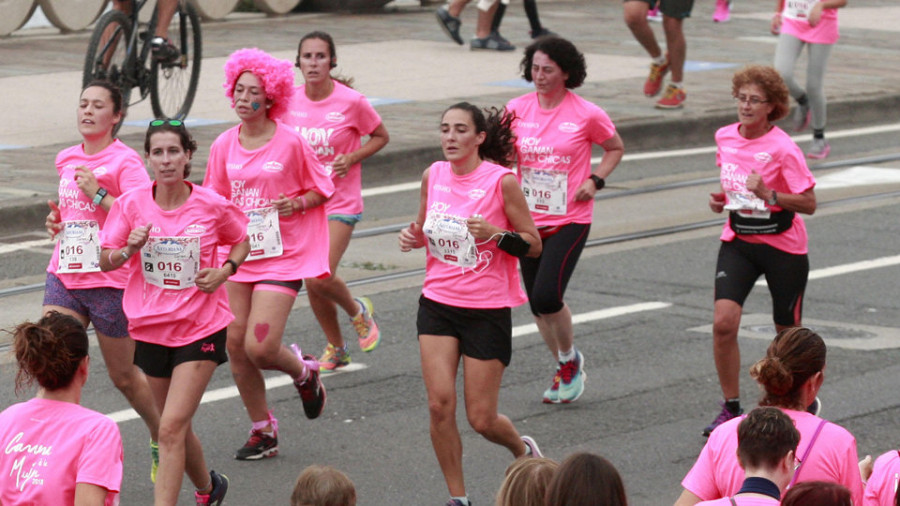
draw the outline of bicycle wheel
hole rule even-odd
[[[131,38],[132,28],[129,18],[120,11],[112,10],[104,14],[96,24],[89,43],[84,66],[82,87],[87,86],[92,80],[99,79],[109,80],[121,90],[123,98],[123,113],[128,106],[132,88],[135,84],[134,80],[129,74],[129,68],[127,46]]]
[[[181,58],[174,62],[159,62],[151,57],[150,92],[152,109],[156,117],[182,119],[186,117],[192,105],[198,85],[202,54],[202,38],[199,18],[193,6],[187,2],[175,15],[169,28],[169,39],[181,49]]]

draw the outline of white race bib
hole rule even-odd
[[[199,270],[200,256],[200,237],[150,237],[141,251],[141,256],[143,275],[146,282],[164,289],[181,290],[195,286],[195,278]]]
[[[785,17],[797,20],[807,20],[810,12],[818,0],[786,0],[783,15]]]
[[[462,267],[474,267],[478,262],[478,253],[474,238],[469,232],[464,218],[435,212],[429,212],[424,223],[423,231],[429,242],[429,251],[432,256],[445,263]]]
[[[728,203],[723,207],[727,211],[738,211],[741,215],[749,218],[766,219],[770,217],[771,213],[770,209],[766,206],[765,202],[752,193],[745,193],[733,191],[727,191]]]
[[[268,207],[244,211],[249,218],[248,235],[250,246],[250,252],[245,261],[250,261],[279,256],[283,254],[283,244],[280,229],[280,223],[277,210],[273,207]]]
[[[59,253],[59,259],[57,273],[97,272],[101,270],[99,264],[100,251],[99,226],[95,220],[81,220],[62,222],[63,228],[60,234]]]
[[[567,171],[538,169],[527,167],[520,167],[522,177],[521,184],[529,209],[533,212],[555,215],[565,215],[567,211],[567,181],[568,175]]]

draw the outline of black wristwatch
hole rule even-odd
[[[770,206],[775,206],[777,202],[777,193],[773,189],[772,194],[770,199],[768,199],[767,204]]]
[[[105,189],[101,187],[97,191],[95,195],[92,200],[92,201],[95,205],[99,205],[108,193],[109,192]]]
[[[602,190],[605,186],[605,180],[599,176],[595,174],[590,174],[590,178],[593,182],[597,191]]]
[[[238,270],[239,264],[235,261],[227,258],[223,264],[223,268],[226,264],[231,266],[233,271],[233,274],[236,274]]]

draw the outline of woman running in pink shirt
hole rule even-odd
[[[900,500],[900,494],[898,494],[898,486],[900,486],[900,450],[893,449],[878,457],[870,469],[871,473],[866,482],[862,506],[896,506]]]
[[[44,224],[51,237],[58,240],[47,270],[42,312],[55,311],[75,317],[86,327],[92,323],[111,380],[141,417],[149,429],[152,460],[151,480],[155,481],[158,463],[157,436],[159,417],[146,377],[134,363],[134,342],[128,334],[128,321],[122,308],[122,295],[128,277],[126,272],[101,272],[99,262],[100,238],[110,207],[120,195],[131,189],[149,184],[149,178],[140,155],[113,136],[114,127],[122,120],[122,96],[118,87],[107,81],[98,80],[89,83],[82,92],[77,110],[78,128],[84,142],[60,151],[56,159],[56,168],[60,177],[57,203],[49,200],[50,212]]]
[[[156,182],[123,194],[111,208],[104,235],[100,263],[104,272],[121,268],[128,274],[123,303],[131,334],[136,341],[135,362],[146,374],[161,417],[159,446],[160,462],[154,493],[156,506],[176,505],[185,472],[196,489],[196,505],[220,505],[228,489],[228,477],[207,468],[200,441],[192,428],[192,418],[216,367],[228,360],[225,348],[226,325],[233,319],[222,284],[237,271],[249,250],[246,232],[247,218],[238,208],[214,192],[186,181],[197,145],[180,120],[154,120],[149,126],[145,139],[145,153]],[[225,261],[220,261],[216,252],[225,252]]]
[[[807,411],[807,406],[813,403],[823,382],[826,363],[826,347],[822,337],[805,327],[792,327],[778,333],[768,348],[766,356],[750,368],[750,374],[765,392],[758,405],[778,407],[792,419],[801,436],[796,452],[799,462],[791,483],[821,480],[840,484],[850,489],[854,504],[862,504],[863,484],[860,473],[855,438],[843,427],[827,421]],[[684,489],[675,506],[689,506],[701,502],[731,496],[738,492],[744,480],[744,473],[739,464],[736,451],[738,445],[737,430],[742,418],[737,416],[712,431],[696,462],[682,482]]]
[[[36,323],[24,322],[13,331],[12,346],[18,367],[15,383],[17,392],[37,381],[40,387],[34,399],[7,407],[0,416],[0,476],[0,505],[54,505],[109,506],[118,505],[123,465],[123,448],[118,426],[107,416],[79,405],[83,387],[89,375],[89,341],[83,325],[75,317],[50,310]]]
[[[486,118],[479,108],[464,102],[447,108],[441,120],[441,146],[447,161],[434,163],[423,174],[417,220],[399,234],[400,249],[404,252],[427,246],[426,274],[417,319],[423,379],[427,390],[432,443],[451,496],[448,506],[469,506],[462,471],[462,443],[456,423],[456,380],[459,363],[463,363],[466,414],[472,428],[488,440],[505,447],[516,457],[541,455],[533,439],[519,434],[509,419],[496,411],[503,372],[510,362],[512,333],[511,308],[526,302],[519,280],[516,258],[540,256],[541,242],[513,172],[507,168],[514,154],[512,116],[496,109]]]
[[[248,233],[251,249],[245,265],[227,283],[229,301],[235,318],[228,328],[228,348],[233,376],[252,424],[248,441],[234,454],[237,460],[257,460],[278,454],[278,424],[267,403],[263,370],[278,370],[290,375],[300,396],[306,416],[311,419],[319,416],[326,402],[326,393],[319,376],[319,365],[313,356],[303,356],[295,344],[293,352],[283,345],[283,336],[288,317],[304,278],[324,278],[330,275],[327,244],[328,226],[323,204],[334,193],[334,186],[306,142],[292,128],[279,121],[286,114],[293,89],[293,73],[290,61],[276,59],[259,49],[241,49],[231,55],[225,67],[225,92],[240,119],[240,124],[222,133],[211,147],[204,184],[230,200],[249,217]]]
[[[381,338],[371,301],[366,297],[354,298],[344,281],[337,274],[338,265],[349,244],[354,227],[362,219],[363,201],[361,190],[361,162],[381,150],[389,142],[389,135],[378,114],[363,95],[350,87],[352,80],[331,77],[330,72],[337,64],[334,40],[328,33],[316,31],[304,36],[300,41],[295,65],[303,73],[304,84],[295,88],[290,108],[283,121],[293,127],[305,138],[334,183],[335,193],[324,205],[328,220],[330,277],[305,279],[311,307],[329,343],[319,360],[321,372],[331,372],[350,363],[351,359],[337,317],[338,305],[349,316],[357,335],[360,348],[366,352],[374,351]],[[369,140],[363,145],[360,138],[369,135]]]
[[[740,359],[738,337],[743,305],[760,275],[765,275],[773,303],[773,319],[777,331],[801,324],[802,310],[809,268],[807,230],[800,214],[813,214],[816,209],[815,181],[799,148],[787,134],[772,123],[786,115],[788,108],[788,90],[775,68],[755,65],[739,70],[733,77],[732,92],[736,102],[739,122],[718,129],[715,136],[717,147],[716,163],[720,169],[721,192],[711,194],[708,204],[714,213],[728,212],[729,216],[721,234],[715,279],[713,336],[713,353],[723,398],[719,415],[702,430],[705,437],[722,423],[743,413],[739,397]]]
[[[575,346],[571,311],[562,298],[587,239],[593,217],[594,197],[605,185],[605,180],[617,166],[624,153],[624,145],[608,115],[598,106],[576,95],[571,89],[581,86],[587,76],[584,55],[568,40],[553,36],[539,39],[526,48],[521,64],[524,79],[535,84],[535,91],[509,101],[507,109],[516,116],[515,124],[518,175],[530,210],[544,242],[543,252],[538,258],[521,258],[522,274],[531,309],[540,332],[553,357],[556,368],[551,385],[543,394],[544,403],[567,403],[576,401],[584,391],[584,356]],[[591,167],[591,152],[594,144],[600,145],[605,152],[595,171]]]

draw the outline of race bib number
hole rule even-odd
[[[57,273],[99,272],[100,242],[98,234],[100,230],[98,223],[93,220],[63,221],[63,228],[60,235],[59,258]]]
[[[567,211],[567,181],[568,175],[567,171],[538,169],[527,167],[521,167],[522,181],[522,187],[529,209],[533,212],[554,215],[565,215]]]
[[[141,251],[141,257],[143,268],[143,275],[146,282],[153,285],[164,289],[181,290],[195,286],[195,278],[199,270],[200,256],[200,237],[150,237]]]
[[[727,211],[738,211],[743,217],[762,219],[768,219],[771,214],[770,209],[766,207],[765,202],[752,193],[745,193],[733,191],[726,191],[728,202],[723,208]]]
[[[429,243],[429,251],[432,256],[445,263],[466,268],[475,266],[478,262],[478,253],[474,238],[469,232],[464,218],[440,213],[428,213],[423,227],[423,231]]]
[[[274,207],[268,207],[244,211],[249,218],[248,231],[248,236],[251,249],[246,261],[250,261],[279,256],[283,254],[283,246],[278,213]]]
[[[815,4],[817,3],[817,0],[786,0],[784,12],[784,16],[792,19],[801,20],[807,20],[810,12]]]

